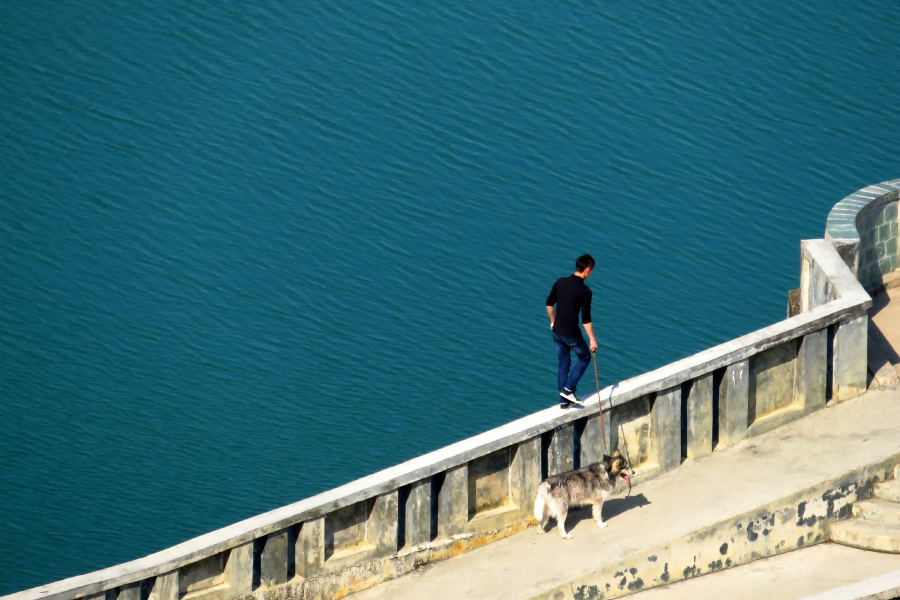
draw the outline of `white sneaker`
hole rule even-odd
[[[569,391],[567,388],[563,388],[563,390],[559,393],[560,397],[570,402],[580,404],[583,402],[579,399],[573,391]]]

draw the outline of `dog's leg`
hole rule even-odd
[[[596,522],[598,527],[603,528],[607,527],[607,525],[602,519],[602,512],[603,500],[601,499],[594,503],[592,507],[592,515]]]
[[[541,534],[545,533],[545,526],[548,516],[548,508],[545,500],[542,496],[538,495],[535,500],[534,509],[534,515],[538,522],[537,534]]]
[[[565,525],[568,509],[568,503],[564,500],[557,500],[557,508],[556,515],[559,529],[563,539],[572,539],[572,535],[566,532]]]

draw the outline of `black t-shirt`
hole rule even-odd
[[[556,316],[552,331],[560,336],[570,338],[583,338],[578,322],[578,312],[581,311],[582,322],[586,324],[592,322],[591,311],[592,291],[584,282],[582,278],[576,275],[561,278],[556,281],[546,301],[547,307],[556,304]]]

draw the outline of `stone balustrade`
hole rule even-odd
[[[241,522],[134,561],[8,596],[8,600],[229,600],[251,594],[261,598],[338,598],[533,526],[532,505],[538,484],[547,476],[589,464],[602,458],[604,436],[610,450],[620,448],[636,469],[635,485],[679,466],[683,460],[704,457],[718,446],[731,445],[823,408],[830,399],[843,399],[863,392],[866,385],[866,312],[872,301],[841,256],[854,256],[853,250],[823,239],[801,242],[801,314],[605,389],[585,402],[584,410],[548,409],[321,494]]]

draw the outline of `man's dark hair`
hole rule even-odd
[[[595,262],[593,258],[589,254],[585,254],[576,259],[576,272],[582,272],[588,268],[594,268]]]

